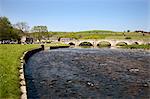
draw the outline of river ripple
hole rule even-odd
[[[25,66],[25,77],[27,81],[27,85],[28,97],[30,99],[104,99],[133,99],[142,99],[140,98],[146,99],[150,98],[149,94],[150,92],[150,68],[149,63],[150,65],[150,52],[133,50],[108,49],[90,49],[69,48],[65,49],[61,49],[49,50],[42,51],[33,55]]]

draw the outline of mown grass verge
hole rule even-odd
[[[25,45],[14,44],[10,45],[0,45],[0,99],[19,99],[21,93],[20,92],[19,85],[20,87],[19,82],[19,73],[18,69],[20,65],[20,58],[22,55],[24,51],[31,50],[31,49],[40,47],[40,45]]]
[[[0,99],[19,99],[20,97],[20,93],[21,95],[20,91],[19,76],[19,69],[18,69],[20,66],[20,57],[22,56],[23,52],[36,48],[41,47],[41,46],[37,44],[29,45],[10,44],[0,44]],[[44,46],[64,46],[67,44],[60,44],[56,43],[58,44],[52,43],[54,44],[47,44]]]

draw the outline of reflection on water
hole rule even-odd
[[[106,48],[98,49],[85,48],[87,49],[77,48],[67,48],[65,49],[46,50],[35,54],[30,58],[28,62],[25,66],[25,75],[27,82],[28,98],[31,99],[148,99],[150,91],[149,89],[150,85],[150,79],[149,75],[150,69],[149,70],[150,58],[150,52],[131,50],[109,49]]]

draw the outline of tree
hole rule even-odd
[[[0,17],[0,40],[9,39],[10,39],[11,29],[12,31],[11,27],[12,29],[11,24],[8,18],[6,17]]]
[[[19,22],[15,24],[14,23],[13,27],[18,29],[25,33],[29,31],[29,27],[27,23],[25,22]]]
[[[127,32],[130,32],[130,30],[127,30]]]
[[[19,34],[18,33],[19,31],[13,28],[11,24],[11,23],[7,17],[0,17],[0,40],[18,40],[19,38]]]
[[[47,26],[35,26],[32,28],[32,32],[40,32],[38,33],[44,32],[48,32]]]

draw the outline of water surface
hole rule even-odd
[[[150,69],[150,52],[134,50],[112,49],[105,48],[103,49],[93,49],[71,48],[64,49],[46,50],[35,54],[30,58],[28,62],[25,66],[25,76],[27,81],[27,85],[28,97],[30,99],[103,99],[101,98],[108,99],[148,99],[149,97],[150,89],[149,91],[150,79],[149,75]]]

